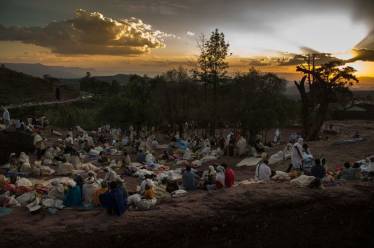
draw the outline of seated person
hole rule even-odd
[[[326,176],[326,171],[324,167],[321,163],[321,160],[319,159],[315,159],[314,165],[312,166],[311,171],[311,176],[313,176],[318,179],[321,180]]]
[[[204,171],[203,176],[202,174],[203,183],[203,187],[207,189],[208,188],[213,187],[213,186],[215,183],[216,173],[217,173],[213,165],[210,165],[207,171]]]
[[[105,167],[104,170],[105,174],[106,173],[104,178],[103,180],[108,183],[115,181],[120,181],[121,179],[119,175],[111,168],[109,167]]]
[[[344,163],[344,167],[340,175],[340,179],[347,180],[356,180],[360,178],[360,164],[356,162],[352,168],[351,165],[349,162],[345,162],[347,163]]]
[[[127,151],[124,151],[123,156],[124,154],[124,157],[122,161],[123,161],[122,165],[125,167],[129,166],[131,163],[131,158]]]
[[[101,183],[101,187],[96,190],[93,197],[92,202],[94,206],[98,206],[102,205],[100,203],[100,195],[103,194],[108,191],[108,186],[107,182],[103,181]]]
[[[103,165],[107,165],[109,162],[109,160],[107,156],[106,157],[104,153],[102,150],[99,154],[98,162]]]
[[[154,186],[147,184],[145,186],[145,190],[143,195],[144,199],[150,200],[155,198],[156,196],[155,189],[154,191]]]
[[[225,169],[225,186],[228,188],[232,187],[234,185],[235,179],[235,175],[234,170],[225,163],[222,164],[222,165]]]
[[[145,190],[147,184],[148,185],[153,187],[154,186],[153,175],[146,174],[144,177],[144,180],[141,182],[140,187],[140,194],[143,195],[144,195]]]
[[[361,164],[357,162],[355,162],[352,167],[353,173],[353,180],[359,180],[361,177]]]
[[[121,216],[126,211],[127,207],[127,199],[125,196],[123,189],[119,184],[119,183],[114,181],[109,184],[109,189],[110,190],[105,193],[100,195],[100,200],[101,206],[107,210],[108,214],[113,215]]]
[[[169,193],[171,193],[179,189],[178,184],[176,181],[167,180],[166,183],[166,191]]]
[[[140,163],[145,163],[146,159],[146,154],[142,151],[144,150],[139,150],[139,152],[138,152],[136,157],[136,161]]]
[[[224,167],[220,165],[220,166],[217,167],[216,181],[215,183],[216,189],[221,189],[225,187],[225,171]]]
[[[85,179],[85,183],[83,185],[82,190],[83,200],[84,206],[89,207],[94,206],[94,197],[95,193],[100,187],[99,183],[97,182],[96,175],[94,172],[90,171],[89,173],[88,171],[88,178]]]
[[[345,162],[344,165],[344,167],[338,176],[339,179],[347,180],[351,180],[349,179],[352,178],[352,173],[351,166],[350,162]]]
[[[139,193],[134,194],[128,197],[128,205],[134,207],[139,210],[147,210],[152,208],[156,205],[157,201],[155,191],[155,187],[153,182],[150,178],[146,178],[141,184]]]
[[[257,165],[255,175],[255,179],[257,180],[270,181],[270,178],[272,173],[270,167],[268,166],[269,162],[266,158],[265,160],[262,161]]]
[[[265,152],[265,147],[261,141],[260,139],[257,139],[254,146],[256,150],[257,153],[260,154],[264,152]]]
[[[145,160],[145,164],[151,167],[154,167],[156,165],[156,161],[152,153],[148,151],[146,153]]]
[[[69,185],[67,190],[64,195],[64,200],[63,202],[64,206],[69,207],[81,207],[82,205],[82,191],[80,183],[80,179],[76,178],[73,180],[75,181],[75,185]]]
[[[303,159],[303,169],[305,174],[307,175],[311,175],[311,169],[313,165],[314,161],[313,156],[311,153],[309,148],[307,144],[303,144],[303,149],[302,153]]]
[[[171,196],[169,192],[167,192],[167,178],[165,178],[161,180],[161,182],[155,185],[155,191],[156,197],[158,200],[162,200],[169,199]]]
[[[193,172],[190,166],[187,166],[184,172],[183,173],[182,178],[182,182],[183,188],[187,191],[193,191],[197,189],[197,180],[198,176]]]
[[[165,150],[162,155],[161,158],[163,160],[169,161],[174,160],[175,160],[175,157],[170,154],[168,150]]]

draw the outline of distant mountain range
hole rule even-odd
[[[47,74],[55,78],[59,78],[62,82],[74,84],[79,82],[79,80],[85,76],[88,70],[91,74],[95,74],[95,69],[88,69],[76,67],[53,66],[49,66],[41,64],[14,63],[2,63],[5,67],[15,71],[21,72],[30,75],[37,77],[42,77]],[[91,76],[101,81],[111,83],[114,79],[122,85],[123,85],[129,82],[130,74],[115,74],[117,75],[105,76]]]
[[[85,76],[87,71],[89,71],[92,73],[96,71],[93,69],[87,69],[75,67],[53,66],[49,66],[41,64],[16,63],[2,63],[7,68],[20,72],[34,76],[38,77],[42,77],[47,74],[53,77],[58,78],[81,78]]]
[[[63,82],[69,84],[77,84],[81,78],[85,77],[88,70],[91,73],[93,77],[101,81],[111,83],[114,79],[122,85],[128,83],[131,76],[131,74],[119,74],[107,76],[95,76],[97,70],[89,68],[70,67],[60,66],[51,66],[40,64],[14,63],[3,63],[5,67],[13,70],[34,76],[38,77],[42,77],[47,74],[53,77],[58,78]],[[286,73],[278,72],[277,75],[289,81],[289,94],[294,94],[298,92],[294,87],[293,80],[300,80],[300,74],[296,73],[284,72]],[[360,83],[352,89],[354,90],[374,90],[374,77],[359,77]]]
[[[110,83],[115,80],[116,81],[120,84],[123,85],[127,84],[129,82],[130,78],[133,75],[127,74],[115,74],[117,75],[109,76],[94,76],[97,80],[106,82]]]

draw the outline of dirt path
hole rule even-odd
[[[50,101],[34,103],[26,103],[14,105],[9,105],[5,107],[8,109],[13,109],[27,107],[42,106],[58,104],[63,104],[76,102],[81,100],[85,100],[93,97],[90,94],[89,96],[79,97],[74,98],[70,99],[63,100],[57,101]]]

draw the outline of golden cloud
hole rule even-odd
[[[75,12],[74,18],[62,21],[51,22],[46,27],[5,27],[0,25],[0,40],[7,41],[17,41],[49,48],[52,52],[62,54],[92,54],[115,55],[135,55],[147,53],[152,49],[161,48],[165,47],[165,38],[170,37],[174,38],[177,36],[157,30],[153,30],[151,25],[143,23],[143,21],[135,18],[115,20],[104,16],[98,12],[90,12],[80,9]]]

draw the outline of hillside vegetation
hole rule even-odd
[[[0,105],[16,104],[28,102],[37,102],[51,100],[55,100],[55,88],[53,83],[46,80],[28,75],[23,73],[17,72],[2,66],[0,69]]]

